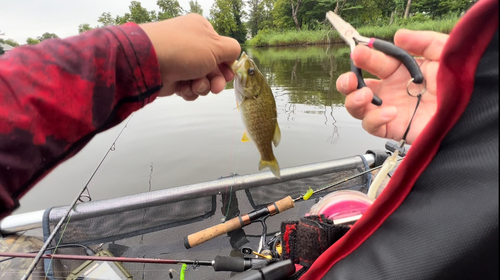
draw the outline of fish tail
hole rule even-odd
[[[269,167],[273,174],[279,179],[280,179],[280,168],[276,159],[274,157],[274,159],[270,161],[266,161],[261,159],[259,163],[259,170],[261,170],[265,168],[265,167]]]

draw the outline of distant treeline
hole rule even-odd
[[[381,28],[379,32],[387,33],[389,37],[394,31],[382,31],[386,29],[392,30],[396,27],[416,27],[415,23],[422,24],[429,21],[434,23],[426,26],[428,30],[444,31],[436,28],[443,22],[455,21],[478,0],[244,0],[215,0],[209,12],[208,19],[220,35],[230,36],[243,43],[252,37],[251,45],[272,45],[269,34],[274,36],[285,33],[290,37],[297,36],[324,36],[329,42],[328,31],[332,29],[330,25],[325,19],[325,13],[330,10],[338,14],[356,28]],[[79,34],[97,27],[122,24],[128,22],[143,23],[163,20],[189,13],[204,14],[201,5],[196,1],[190,0],[188,10],[184,10],[179,4],[178,0],[157,0],[158,11],[145,9],[139,1],[131,1],[128,12],[123,15],[112,15],[108,12],[103,12],[97,21],[99,25],[93,27],[87,23],[80,24],[78,28]],[[34,44],[49,38],[57,38],[56,34],[47,32],[36,38],[29,38],[26,43]],[[19,45],[14,40],[0,40],[5,43],[14,46]],[[308,31],[303,35],[293,35],[292,29],[297,34],[297,31]],[[280,40],[282,45],[291,40]],[[322,40],[307,40],[313,43]],[[315,35],[310,35],[310,31],[316,31]]]
[[[327,28],[314,30],[303,30],[298,32],[294,30],[281,32],[273,30],[260,31],[254,38],[246,42],[247,45],[259,47],[275,46],[298,45],[326,44],[337,43],[345,43],[336,32],[329,26],[325,27]],[[396,21],[389,25],[375,26],[362,26],[357,29],[360,34],[367,37],[374,37],[387,40],[392,41],[395,34],[399,29],[422,30],[427,30],[445,33],[450,33],[453,28],[459,20],[459,16],[450,16],[445,18],[433,20],[427,20],[419,21],[419,17],[413,17],[406,20],[402,20]]]

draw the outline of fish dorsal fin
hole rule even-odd
[[[246,131],[244,131],[241,141],[244,142],[249,142],[251,141],[249,137],[248,136]]]
[[[273,142],[275,147],[277,147],[279,144],[281,140],[281,133],[278,123],[276,122],[275,130],[273,138]]]

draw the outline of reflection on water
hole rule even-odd
[[[253,143],[242,143],[243,126],[237,109],[231,83],[221,94],[198,98],[195,102],[187,102],[176,96],[161,98],[135,113],[116,144],[115,150],[110,153],[89,186],[93,200],[114,197],[212,180],[234,173],[245,174],[258,172],[259,155]],[[269,81],[277,102],[278,120],[283,138],[275,153],[281,168],[364,154],[367,149],[382,149],[385,141],[367,134],[361,127],[360,121],[352,118],[343,107],[344,98],[335,88],[336,79],[341,74],[350,70],[349,49],[342,45],[284,48],[254,48],[246,50]],[[48,208],[53,205],[68,205],[86,182],[126,122],[98,135],[77,155],[58,167],[23,198],[18,213]]]
[[[297,104],[320,105],[329,106],[333,104],[341,106],[344,102],[344,97],[336,90],[335,83],[338,76],[350,69],[349,50],[344,44],[337,45],[288,47],[260,48],[249,48],[245,50],[255,62],[268,81],[273,90],[274,94],[278,98],[283,95],[287,95],[288,99],[291,104]]]

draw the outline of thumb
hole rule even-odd
[[[221,36],[220,35],[218,45],[220,46],[214,50],[214,54],[218,64],[224,63],[228,63],[230,65],[236,60],[237,60],[241,52],[241,47],[239,43],[234,39],[229,37]]]

